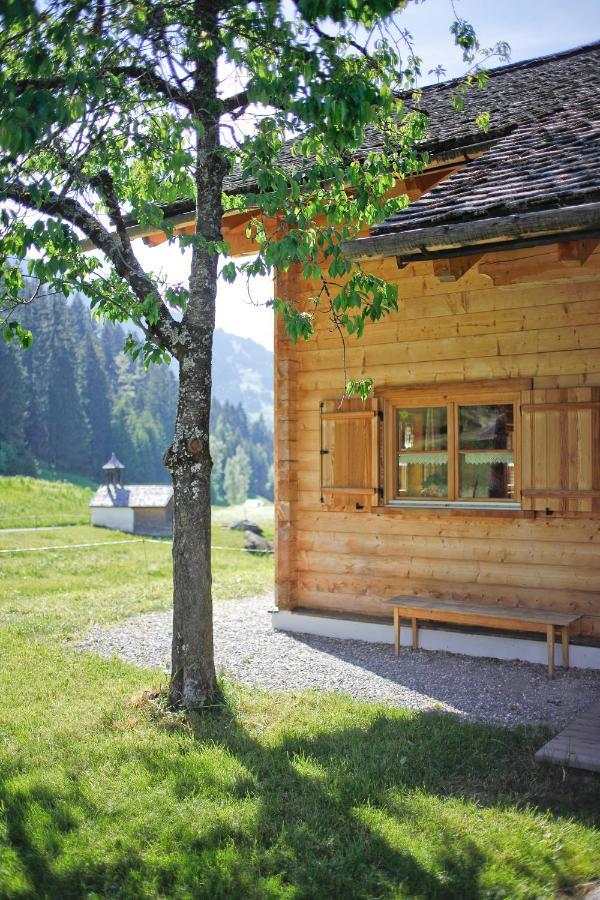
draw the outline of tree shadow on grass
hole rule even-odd
[[[0,898],[76,898],[92,896],[119,896],[121,886],[127,878],[127,873],[142,868],[145,864],[140,854],[131,847],[116,861],[98,861],[84,864],[60,865],[65,839],[81,826],[70,808],[85,809],[86,818],[94,819],[95,810],[87,803],[82,803],[83,793],[74,782],[62,789],[52,788],[41,780],[28,780],[29,784],[15,790],[7,788],[11,778],[19,779],[20,772],[15,768],[13,772],[3,766],[0,782],[0,820],[4,821],[3,843],[6,850],[0,853]]]
[[[385,711],[353,719],[350,704],[343,722],[327,723],[327,707],[321,698],[305,697],[324,713],[320,726],[311,729],[290,720],[288,729],[266,737],[225,706],[221,712],[193,718],[193,741],[175,727],[174,740],[161,740],[159,754],[146,739],[129,743],[123,764],[143,773],[146,790],[138,801],[147,808],[160,803],[170,827],[162,832],[153,818],[143,834],[115,816],[115,828],[123,838],[105,860],[70,849],[66,859],[65,843],[106,813],[91,800],[85,784],[65,763],[64,780],[29,779],[22,783],[17,768],[5,779],[2,794],[8,846],[27,875],[30,887],[12,893],[0,887],[0,896],[75,897],[368,897],[475,898],[516,896],[515,886],[526,882],[533,897],[547,879],[556,888],[566,886],[577,873],[568,849],[556,857],[554,847],[540,848],[527,832],[512,843],[509,835],[499,835],[503,815],[532,803],[550,809],[544,779],[532,777],[532,733],[469,724],[442,714],[401,715]],[[600,778],[585,789],[552,798],[556,815],[575,815],[589,825],[600,809]],[[498,817],[498,830],[479,830],[478,823],[487,812]],[[44,839],[37,826],[45,818]]]
[[[322,728],[311,734],[295,734],[292,728],[275,746],[257,741],[227,709],[211,720],[196,717],[193,728],[200,745],[210,737],[242,764],[245,774],[238,785],[238,797],[253,796],[259,800],[254,836],[265,850],[265,862],[299,897],[355,896],[460,897],[511,896],[511,884],[524,878],[534,883],[543,868],[556,887],[569,886],[574,873],[550,849],[539,866],[528,861],[527,846],[537,849],[525,833],[523,850],[504,860],[506,884],[500,878],[492,893],[482,883],[499,850],[491,836],[473,833],[461,821],[466,800],[501,815],[532,804],[548,812],[577,817],[588,825],[600,823],[600,779],[592,780],[590,791],[573,793],[574,778],[562,791],[556,791],[555,779],[542,777],[532,783],[532,733],[523,728],[512,731],[462,722],[450,716],[428,713],[402,717],[379,713],[367,727]],[[221,824],[218,840],[239,839],[239,833]],[[182,797],[198,787],[185,778],[176,787]],[[448,816],[440,810],[445,801],[455,808]],[[471,827],[478,828],[474,814]]]

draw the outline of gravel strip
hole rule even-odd
[[[472,720],[482,720],[506,725],[544,723],[558,729],[578,712],[600,698],[600,671],[572,669],[565,673],[559,666],[554,681],[548,680],[546,666],[513,661],[503,661],[421,650],[405,650],[396,658],[392,645],[273,631],[268,611],[274,607],[272,595],[214,604],[215,652],[218,670],[244,684],[272,690],[293,691],[309,688],[340,692],[357,699],[379,701],[414,710],[442,709]],[[94,628],[75,648],[95,652],[109,658],[115,656],[140,666],[168,666],[170,656],[171,611],[149,613],[130,618],[110,628]]]

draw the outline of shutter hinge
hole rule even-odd
[[[384,492],[383,487],[378,487],[377,490],[378,497],[382,500],[384,496]]]
[[[383,410],[378,410],[376,413],[380,421],[383,421],[384,417],[384,415]]]
[[[320,454],[323,455],[329,454],[329,450],[327,449],[320,449]]]

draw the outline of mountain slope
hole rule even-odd
[[[213,344],[213,395],[222,402],[241,403],[248,414],[253,417],[261,413],[270,426],[273,421],[273,353],[251,339],[235,336],[221,329],[216,329]]]

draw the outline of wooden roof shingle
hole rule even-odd
[[[433,149],[454,144],[465,149],[475,136],[474,121],[478,112],[491,112],[490,144],[482,155],[469,161],[404,210],[373,227],[372,236],[345,243],[347,255],[355,257],[395,254],[413,259],[441,248],[519,236],[566,231],[600,229],[600,42],[582,48],[493,70],[485,91],[468,91],[464,109],[459,114],[449,109],[448,96],[452,83],[424,89],[422,102],[429,114],[430,124],[427,142]],[[440,101],[445,93],[445,107]]]

